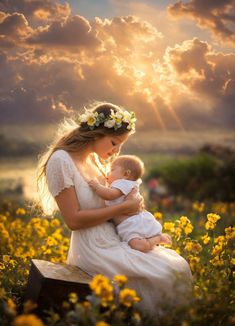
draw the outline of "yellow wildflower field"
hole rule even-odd
[[[125,275],[117,275],[111,280],[102,275],[96,275],[90,283],[92,293],[85,301],[81,302],[78,293],[70,293],[67,301],[61,303],[57,310],[52,310],[45,315],[37,315],[35,311],[36,305],[30,302],[23,302],[23,295],[29,272],[31,258],[47,260],[53,262],[65,262],[69,244],[70,232],[59,216],[52,219],[35,216],[25,207],[19,207],[10,202],[6,202],[1,208],[0,219],[0,324],[17,326],[30,325],[105,325],[181,325],[234,325],[235,319],[233,315],[234,295],[231,289],[234,276],[234,268],[235,260],[233,246],[235,235],[234,219],[235,215],[235,205],[222,203],[192,203],[191,208],[188,213],[181,216],[174,214],[167,216],[162,212],[153,211],[154,215],[163,224],[163,231],[169,233],[172,237],[172,248],[182,255],[189,263],[193,274],[193,288],[192,301],[184,310],[168,313],[154,320],[147,316],[142,314],[138,307],[141,298],[135,290],[125,287],[128,280]]]

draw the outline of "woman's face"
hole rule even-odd
[[[126,141],[128,139],[129,135],[128,133],[122,135],[116,136],[108,135],[110,136],[105,136],[95,141],[93,147],[93,151],[102,159],[107,159],[113,155],[119,152],[122,146]]]

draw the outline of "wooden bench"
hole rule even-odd
[[[60,303],[64,300],[68,299],[68,294],[71,292],[76,292],[78,296],[79,300],[85,299],[87,295],[91,293],[89,286],[89,282],[93,279],[90,275],[86,273],[79,268],[75,266],[65,264],[48,262],[48,261],[33,259],[32,262],[25,295],[25,301],[30,300],[38,304],[39,310],[51,306],[55,306]]]

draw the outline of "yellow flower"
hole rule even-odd
[[[203,203],[202,203],[197,202],[193,203],[193,209],[196,211],[200,212],[200,213],[204,211],[205,207],[205,204]]]
[[[4,270],[5,269],[5,265],[4,264],[0,262],[0,270]]]
[[[57,219],[53,219],[50,223],[51,226],[54,227],[59,227],[60,225],[60,221]]]
[[[102,304],[105,305],[107,301],[108,302],[112,301],[114,297],[113,294],[113,288],[111,284],[107,283],[102,283],[104,284],[99,285],[94,291],[96,295],[100,297],[102,300]]]
[[[95,326],[109,326],[111,325],[103,321],[100,321],[96,323]]]
[[[185,246],[185,250],[194,252],[196,253],[201,251],[202,250],[202,246],[197,242],[193,241],[187,241]]]
[[[180,227],[176,227],[175,230],[174,234],[175,233],[176,238],[180,238],[181,234],[182,231]]]
[[[163,214],[159,212],[155,212],[154,215],[155,219],[160,220],[162,220],[163,216]]]
[[[19,208],[16,210],[16,214],[19,215],[25,215],[26,213],[25,209],[23,208]]]
[[[74,304],[77,303],[78,299],[78,297],[76,293],[72,292],[69,294],[69,302],[74,303]]]
[[[42,227],[47,228],[48,228],[49,224],[50,225],[49,221],[45,218],[42,218],[41,222],[42,226]]]
[[[115,275],[113,279],[115,283],[116,282],[119,286],[122,286],[126,283],[128,279],[127,278],[125,275]]]
[[[188,256],[190,266],[193,272],[194,271],[195,271],[198,266],[199,262],[200,262],[200,258],[195,256],[190,255],[189,258]]]
[[[231,260],[231,264],[234,265],[235,265],[235,258],[232,258]]]
[[[45,228],[40,225],[36,224],[34,227],[36,232],[37,232],[38,236],[42,238],[46,236],[47,233],[46,232]]]
[[[200,271],[200,275],[203,275],[205,272],[205,268],[201,268]]]
[[[15,318],[13,322],[13,326],[44,326],[44,324],[36,315],[32,314],[27,314],[29,315],[23,314]]]
[[[140,300],[140,299],[137,295],[136,291],[132,289],[124,288],[126,289],[121,290],[119,294],[120,303],[127,307],[131,307],[135,302],[139,302]]]
[[[2,222],[6,222],[7,221],[7,217],[3,215],[0,215],[0,221]]]
[[[190,220],[187,218],[189,217],[183,216],[180,217],[180,222],[182,225],[183,226],[184,226],[189,223],[190,223]]]
[[[215,224],[213,222],[209,221],[208,220],[205,224],[206,231],[207,230],[211,230],[215,228]]]
[[[187,241],[185,246],[185,250],[190,251],[192,250],[192,246],[193,242],[191,241]]]
[[[207,235],[209,234],[207,232],[206,235],[202,236],[201,238],[204,244],[208,244],[211,238]]]
[[[8,255],[3,255],[3,262],[8,263],[10,260],[10,256]]]
[[[58,243],[53,237],[49,236],[47,239],[47,245],[50,246],[54,246],[58,244]]]
[[[109,302],[112,301],[114,297],[113,294],[113,288],[111,284],[110,285],[110,280],[106,277],[100,274],[97,274],[90,283],[90,287],[95,294],[97,296],[101,298],[102,300],[101,302],[103,306],[106,306],[108,301]]]
[[[12,265],[10,266],[14,268],[17,264],[17,261],[12,259],[9,261],[9,264]]]
[[[222,252],[223,248],[221,245],[217,245],[213,247],[212,254],[213,256],[217,256],[218,255]]]
[[[222,235],[220,236],[219,236],[214,239],[214,243],[217,243],[221,245],[226,245],[227,243],[227,242],[226,238]]]
[[[230,227],[226,228],[225,227],[225,232],[226,236],[225,234],[226,239],[229,239],[227,240],[234,238],[235,236],[235,227],[228,226]]]
[[[60,233],[60,229],[57,229],[52,235],[53,238],[60,241],[61,239],[62,241],[62,235]]]
[[[97,274],[96,277],[95,275],[89,285],[92,290],[95,290],[97,286],[98,286],[104,283],[109,283],[109,279],[103,275],[101,274]]]
[[[222,259],[221,260],[219,256],[215,256],[214,258],[210,260],[210,263],[215,266],[223,266],[224,264],[223,260]]]
[[[208,222],[209,221],[213,223],[216,223],[221,217],[219,215],[212,213],[208,214],[207,215]]]
[[[165,222],[163,226],[166,231],[174,232],[175,228],[175,224],[172,222]]]
[[[193,229],[193,225],[190,223],[189,223],[185,226],[184,231],[186,235],[187,235],[191,233]]]

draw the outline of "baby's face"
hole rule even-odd
[[[125,176],[123,168],[117,164],[113,164],[111,167],[111,169],[107,176],[107,180],[109,184],[110,184],[114,181],[118,179],[122,179],[126,177]]]

